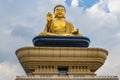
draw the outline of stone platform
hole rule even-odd
[[[95,75],[95,71],[103,65],[106,58],[108,54],[109,53],[105,50],[100,48],[88,48],[70,47],[25,47],[18,49],[16,52],[16,54],[22,66],[27,74],[29,75],[33,74],[38,75],[50,74],[54,75],[58,75],[59,73],[59,68],[65,68],[67,70],[67,74],[70,75]]]
[[[88,47],[90,42],[89,38],[82,36],[35,36],[37,37],[33,38],[33,41],[32,39],[34,46],[39,46],[54,47]]]

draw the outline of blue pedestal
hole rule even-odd
[[[35,36],[37,37],[33,38],[33,41],[32,39],[34,46],[39,46],[54,47],[88,47],[90,42],[89,38],[82,36]]]

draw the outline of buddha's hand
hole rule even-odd
[[[78,34],[79,33],[79,29],[75,29],[77,30],[73,30],[72,33],[73,34]]]
[[[47,21],[52,21],[53,16],[51,12],[48,12],[46,15]]]

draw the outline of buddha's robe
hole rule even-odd
[[[65,25],[59,26],[55,26],[53,21],[52,21],[50,26],[47,26],[47,24],[44,30],[45,33],[49,32],[48,33],[61,34],[72,34],[73,29],[74,31],[73,25],[69,22],[65,21]]]

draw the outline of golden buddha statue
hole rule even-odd
[[[66,9],[65,8],[63,5],[57,5],[54,9],[54,20],[53,17],[52,13],[48,12],[46,16],[47,20],[47,23],[45,27],[44,32],[40,33],[40,35],[46,35],[44,36],[48,35],[51,36],[49,35],[54,36],[81,36],[83,35],[79,34],[79,30],[77,28],[75,31],[73,25],[69,22],[65,20]]]

